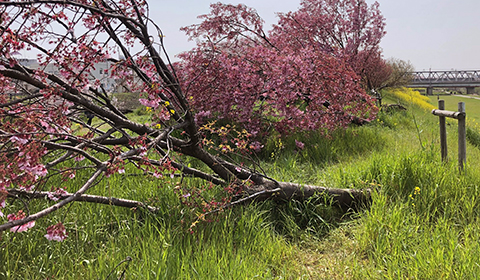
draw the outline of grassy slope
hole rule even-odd
[[[187,230],[197,214],[181,204],[174,192],[177,182],[169,178],[153,180],[137,176],[115,175],[97,186],[98,192],[147,201],[162,208],[159,214],[153,215],[137,210],[112,208],[108,206],[77,204],[59,211],[59,215],[38,221],[38,226],[24,233],[14,234],[6,231],[0,239],[0,279],[118,279],[125,268],[128,279],[381,279],[476,279],[480,272],[479,220],[480,174],[477,170],[480,163],[480,155],[477,148],[468,146],[468,167],[466,175],[458,173],[456,165],[456,132],[455,121],[447,128],[450,158],[450,163],[440,163],[437,121],[430,113],[418,108],[410,107],[408,112],[381,115],[374,124],[335,133],[330,139],[317,135],[299,135],[282,141],[271,139],[264,152],[264,165],[269,175],[277,179],[336,187],[373,188],[377,190],[371,209],[345,215],[318,199],[281,205],[266,203],[233,209],[212,217],[215,221],[200,223],[192,234]],[[71,236],[63,243],[51,242],[43,238],[45,226],[63,220]],[[307,147],[300,152],[295,151],[295,139],[304,141]],[[45,202],[30,203],[31,212],[38,207]],[[18,200],[11,207],[21,207],[22,203]],[[129,255],[133,261],[122,263],[117,267]],[[73,180],[68,187],[71,191],[76,185]],[[398,100],[387,95],[386,100]]]

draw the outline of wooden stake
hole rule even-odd
[[[447,142],[446,123],[445,116],[439,116],[440,134],[441,151],[441,155],[442,161],[446,162],[448,160],[447,156],[448,156]],[[439,110],[443,110],[445,109],[445,105],[444,100],[439,100],[438,102],[438,106]]]
[[[459,102],[458,105],[458,111],[463,114],[459,115],[458,122],[458,154],[459,168],[462,172],[464,170],[466,162],[466,124],[465,103],[463,102]]]

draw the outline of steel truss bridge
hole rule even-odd
[[[480,87],[480,70],[453,70],[449,71],[419,71],[411,73],[413,78],[412,82],[410,83],[409,87],[426,88],[427,90],[427,95],[433,93],[433,88],[451,88],[462,87],[467,89],[467,94],[475,93],[474,92],[475,87]]]

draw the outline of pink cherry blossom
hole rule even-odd
[[[260,130],[260,137],[271,127],[283,134],[290,134],[299,131],[322,129],[324,131],[348,125],[354,117],[373,118],[377,111],[372,98],[365,90],[373,76],[364,73],[374,71],[382,61],[373,59],[382,55],[378,44],[384,35],[385,21],[378,8],[378,3],[368,6],[364,0],[303,0],[298,11],[279,15],[279,22],[268,35],[263,30],[263,21],[255,10],[244,5],[212,4],[210,13],[200,16],[202,23],[182,28],[191,39],[197,41],[197,47],[180,55],[182,61],[176,65],[188,98],[196,113],[196,121],[201,122],[212,117],[235,122],[252,132]]]
[[[34,220],[21,225],[12,227],[10,230],[12,232],[21,232],[26,231],[36,225]],[[7,215],[8,222],[9,221],[11,221],[20,220],[26,217],[26,214],[21,210],[20,210],[16,213],[18,214],[11,214]]]
[[[302,142],[297,140],[295,140],[295,144],[296,146],[299,150],[303,150],[305,146],[306,145]]]
[[[47,197],[53,201],[58,201],[60,199],[61,195],[67,194],[67,191],[63,188],[55,188],[55,191],[53,192],[48,192]]]
[[[48,240],[52,241],[59,241],[59,242],[63,241],[68,237],[68,233],[67,233],[65,228],[63,224],[61,223],[57,223],[59,224],[52,225],[46,228],[48,234],[44,235]]]
[[[251,143],[249,147],[256,152],[262,151],[260,150],[265,146],[263,145],[259,142],[257,141],[255,141]]]
[[[15,136],[11,136],[13,137],[10,137],[10,141],[24,145],[29,142],[27,141],[29,140],[19,137]]]

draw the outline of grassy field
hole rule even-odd
[[[280,140],[270,138],[261,156],[262,165],[270,176],[279,180],[342,188],[373,188],[373,204],[366,210],[343,213],[319,197],[307,201],[282,204],[267,202],[234,208],[211,216],[196,226],[192,233],[189,229],[199,210],[182,204],[176,191],[178,181],[169,177],[157,180],[136,175],[133,169],[106,179],[95,188],[95,192],[143,201],[161,208],[160,212],[154,215],[137,209],[124,209],[101,205],[77,203],[59,211],[57,215],[38,221],[36,227],[24,233],[3,232],[0,242],[0,279],[478,279],[480,275],[480,151],[469,143],[467,150],[467,166],[465,174],[459,172],[456,163],[456,127],[454,121],[447,127],[450,162],[440,162],[437,120],[424,106],[411,100],[401,100],[409,110],[391,113],[380,112],[377,120],[368,125],[335,132],[328,137],[315,133],[294,136]],[[61,243],[45,240],[45,226],[62,220],[70,233],[68,239]],[[387,92],[383,98],[386,103],[399,102],[398,96]],[[30,210],[34,211],[49,202],[37,201],[29,203]],[[474,100],[466,99],[467,114],[477,106]],[[295,151],[295,139],[306,143],[303,151]],[[79,185],[73,180],[67,187],[71,192]],[[193,180],[183,183],[201,187],[201,182]],[[22,202],[17,200],[10,208],[22,208]],[[448,106],[456,101],[445,98]]]
[[[465,102],[466,106],[467,118],[475,121],[476,122],[480,122],[480,96],[475,95],[473,96],[464,95],[460,96],[456,95],[440,95],[439,98],[444,100],[445,104],[446,110],[454,111],[458,111],[458,102]],[[429,96],[431,103],[438,107],[437,96]]]

